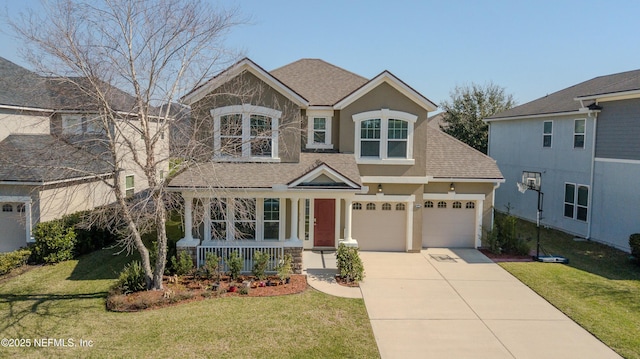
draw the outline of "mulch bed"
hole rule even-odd
[[[359,283],[357,282],[348,282],[341,277],[337,275],[335,277],[336,282],[340,285],[347,287],[359,287]]]
[[[107,309],[118,312],[129,312],[162,308],[178,304],[211,298],[234,297],[263,297],[295,294],[305,291],[308,287],[305,275],[291,275],[290,283],[268,286],[265,281],[257,281],[250,277],[242,277],[235,283],[226,278],[222,279],[217,290],[212,290],[213,281],[196,279],[190,276],[179,277],[176,282],[175,277],[164,277],[164,290],[158,291],[145,291],[128,294],[122,294],[110,293],[106,301]],[[240,295],[240,289],[243,285],[243,281],[250,281],[248,293]],[[274,277],[269,277],[274,282],[280,282]],[[232,285],[236,287],[235,291],[231,290]],[[265,286],[261,286],[260,282],[263,282]]]
[[[487,249],[482,248],[478,250],[494,262],[498,263],[499,262],[532,262],[534,258],[530,255],[516,255],[504,253],[499,254],[495,254]]]

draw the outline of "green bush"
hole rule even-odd
[[[348,247],[341,243],[336,253],[338,271],[340,277],[347,282],[358,282],[364,280],[364,267],[358,253],[358,248],[354,247]]]
[[[204,270],[205,274],[208,278],[216,281],[220,281],[220,267],[221,269],[220,261],[220,257],[213,253],[210,252],[205,254],[205,263],[202,269]]]
[[[84,254],[86,254],[105,247],[115,242],[117,237],[107,229],[94,224],[87,225],[90,221],[91,212],[87,211],[83,211],[64,216],[61,220],[65,227],[73,228],[76,233],[76,244],[74,250],[74,254],[77,256]]]
[[[183,276],[181,275],[186,275],[193,271],[194,265],[191,255],[186,251],[180,251],[179,250],[177,260],[175,256],[171,258],[172,264],[174,270],[176,275]]]
[[[629,236],[629,245],[631,249],[631,253],[632,255],[635,259],[638,264],[640,264],[640,233],[636,233]]]
[[[27,261],[31,255],[31,251],[28,249],[19,249],[12,252],[4,253],[0,253],[0,276],[10,272],[12,269],[17,268],[27,263]]]
[[[242,270],[244,260],[239,255],[237,251],[233,251],[226,260],[227,265],[229,270],[229,274],[231,278],[231,279],[236,280],[239,276]]]
[[[290,277],[290,276],[293,272],[292,267],[292,262],[293,260],[291,254],[286,254],[277,267],[277,271],[278,277],[282,280],[284,280]]]
[[[133,261],[128,263],[120,273],[118,278],[116,282],[112,288],[124,294],[127,294],[144,290],[146,289],[145,276],[144,271],[140,262],[138,261]]]
[[[262,280],[266,278],[266,274],[265,274],[267,267],[269,263],[270,257],[269,253],[261,251],[255,251],[253,257],[253,266],[252,273],[257,279]]]
[[[527,255],[530,249],[529,244],[527,241],[519,237],[517,231],[517,218],[511,215],[507,212],[506,214],[497,215],[495,219],[495,228],[491,231],[485,231],[483,238],[483,246],[487,247],[491,252],[496,254],[505,253],[519,255]]]
[[[74,250],[76,242],[76,234],[73,228],[65,226],[62,220],[56,220],[52,221],[39,223],[35,228],[33,233],[35,238],[34,255],[35,262],[50,264],[56,263],[74,258]]]

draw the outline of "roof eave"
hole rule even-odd
[[[573,111],[563,112],[556,112],[536,114],[530,114],[514,116],[500,117],[494,117],[483,119],[483,122],[490,122],[499,121],[512,120],[531,119],[548,117],[563,116],[572,116],[577,114],[581,114],[585,112],[578,110]]]
[[[617,92],[597,94],[594,94],[576,97],[574,100],[579,101],[593,100],[600,101],[611,101],[629,99],[636,98],[640,98],[640,89],[636,90],[633,90]]]

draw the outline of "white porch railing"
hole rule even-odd
[[[270,259],[267,268],[267,272],[274,273],[279,262],[284,256],[284,242],[250,241],[206,241],[201,245],[197,247],[197,267],[204,265],[207,253],[212,253],[221,259],[221,271],[227,272],[229,269],[226,261],[235,250],[244,261],[242,272],[251,272],[253,268],[253,263],[254,253],[257,251],[268,253]]]

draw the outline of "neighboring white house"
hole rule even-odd
[[[39,221],[46,221],[79,211],[90,209],[113,202],[113,191],[100,179],[113,177],[112,159],[103,142],[104,131],[97,120],[97,111],[89,98],[68,81],[83,81],[83,78],[67,79],[42,77],[0,57],[0,252],[11,251],[25,246],[32,241],[32,229]],[[122,145],[118,153],[123,162],[124,171],[118,174],[118,182],[125,192],[131,195],[146,188],[140,168],[133,163],[131,151]],[[129,95],[109,85],[105,85],[113,96],[113,108],[125,114],[133,108],[134,101]],[[127,125],[118,133],[136,144],[142,142],[140,132],[135,128],[136,120],[128,117]],[[157,156],[166,160],[168,170],[169,136],[162,136]]]
[[[508,206],[512,214],[531,220],[536,219],[536,195],[532,190],[520,195],[516,186],[523,171],[541,172],[544,197],[543,225],[559,229],[581,237],[604,243],[629,252],[628,239],[630,234],[640,232],[640,70],[636,70],[594,78],[498,114],[485,120],[489,123],[489,155],[495,159],[507,182],[496,191],[496,209],[506,211]]]

